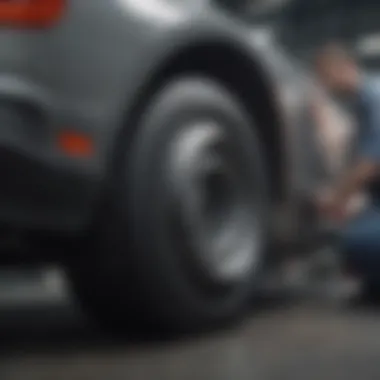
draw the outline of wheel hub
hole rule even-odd
[[[252,188],[252,180],[245,175],[242,169],[241,155],[238,147],[234,147],[220,124],[209,122],[193,124],[182,129],[173,142],[169,153],[170,177],[169,183],[178,207],[179,222],[184,226],[185,238],[191,246],[192,258],[196,263],[209,278],[219,283],[223,283],[240,280],[252,272],[252,268],[259,263],[261,250],[260,226],[256,204],[255,189]]]

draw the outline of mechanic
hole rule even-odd
[[[320,192],[316,198],[319,209],[323,215],[341,223],[340,241],[344,259],[349,268],[362,277],[366,286],[367,295],[380,299],[380,154],[380,78],[367,75],[362,71],[353,54],[342,45],[335,43],[329,43],[318,50],[314,62],[316,74],[322,85],[339,100],[349,104],[354,115],[356,124],[355,139],[352,145],[352,162],[348,168],[328,190]],[[355,214],[349,213],[349,205],[354,196],[367,190],[370,200],[366,207]]]

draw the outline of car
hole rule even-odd
[[[271,37],[270,29],[246,19],[247,2],[226,2],[215,0],[32,0],[25,2],[11,0],[0,4],[0,118],[0,148],[1,162],[0,217],[2,237],[16,236],[30,248],[21,254],[7,249],[0,255],[8,264],[46,260],[63,264],[73,290],[84,309],[106,328],[122,333],[138,327],[189,332],[240,318],[248,308],[257,288],[267,273],[284,260],[285,247],[294,245],[309,227],[302,219],[302,177],[299,165],[303,161],[298,140],[300,117],[307,105],[308,74],[296,67]]]

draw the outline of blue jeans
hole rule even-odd
[[[380,286],[380,205],[372,205],[344,226],[341,232],[340,241],[346,264],[357,273],[373,283],[378,283]]]

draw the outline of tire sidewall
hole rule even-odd
[[[264,160],[257,132],[248,115],[233,95],[220,85],[210,79],[193,77],[180,79],[170,83],[155,96],[140,123],[126,162],[127,171],[121,189],[122,208],[128,215],[129,235],[132,249],[136,252],[134,262],[135,273],[144,289],[144,294],[159,312],[162,318],[173,318],[180,321],[185,317],[195,320],[212,320],[230,316],[246,305],[253,292],[257,278],[257,270],[236,284],[228,292],[218,296],[205,295],[186,272],[178,259],[179,252],[175,252],[171,243],[166,237],[162,225],[165,218],[165,205],[159,199],[165,199],[166,191],[160,166],[167,143],[181,126],[200,118],[216,120],[223,125],[230,138],[241,147],[241,152],[246,163],[245,171],[255,182],[260,199],[260,218],[262,241],[262,253],[266,251],[267,221],[269,202],[267,195],[267,180]]]

